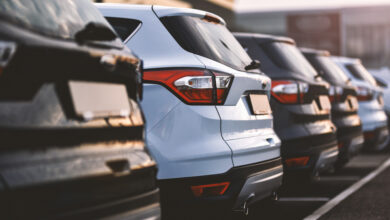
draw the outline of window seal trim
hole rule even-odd
[[[138,32],[141,27],[143,23],[140,21],[140,22],[136,28],[134,30],[123,42],[125,44],[127,44],[134,35]]]

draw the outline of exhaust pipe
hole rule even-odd
[[[271,200],[276,202],[277,201],[279,200],[279,197],[277,192],[276,191],[272,192],[271,199]]]
[[[255,196],[254,192],[253,194],[252,192],[248,197],[243,203],[240,207],[241,208],[235,211],[237,211],[241,213],[245,216],[248,216],[249,214],[249,204],[251,201]]]

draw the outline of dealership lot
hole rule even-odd
[[[273,204],[263,203],[256,204],[250,211],[250,219],[303,219],[311,214],[325,204],[363,178],[375,170],[385,161],[390,157],[390,152],[383,153],[363,153],[351,160],[344,168],[333,173],[325,174],[321,176],[312,183],[305,185],[295,186],[294,190],[289,189],[281,190],[279,200]],[[370,219],[375,216],[379,209],[384,212],[380,205],[380,201],[386,203],[386,193],[382,192],[385,187],[378,188],[378,184],[384,184],[385,181],[388,181],[389,171],[386,170],[349,197],[345,198],[342,202],[318,219],[356,219],[357,215],[362,217],[359,219]],[[362,205],[358,206],[355,205],[364,202],[364,198],[369,199],[366,203],[372,204],[369,206]],[[378,201],[371,198],[383,198]],[[381,215],[382,217],[389,215]]]
[[[2,0],[0,7],[0,219],[54,219],[169,220],[302,219],[306,220],[329,219],[369,219],[390,217],[386,206],[389,195],[390,155],[390,109],[386,108],[384,93],[390,82],[373,77],[361,59],[298,43],[291,37],[247,32],[231,32],[226,21],[217,14],[202,10],[154,5],[118,4],[92,4],[91,0]]]

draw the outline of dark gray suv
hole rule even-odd
[[[89,0],[2,0],[0,4],[0,136],[1,143],[0,154],[0,219],[93,219],[105,217],[113,217],[120,219],[160,218],[159,193],[155,183],[156,165],[145,149],[144,140],[144,121],[138,102],[142,91],[140,67],[140,60],[133,56],[124,46],[106,21]]]
[[[275,117],[274,122],[275,130],[282,142],[281,148],[281,152],[284,165],[285,175],[284,180],[300,181],[309,179],[318,173],[331,169],[336,161],[338,154],[336,132],[336,128],[331,120],[331,106],[328,94],[329,88],[329,84],[321,80],[321,78],[297,48],[294,41],[290,38],[259,34],[254,34],[236,33],[235,36],[253,59],[258,59],[261,63],[261,70],[272,79],[271,98],[270,102],[273,113]]]

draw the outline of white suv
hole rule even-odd
[[[384,110],[383,92],[381,88],[377,85],[375,80],[371,74],[364,67],[359,59],[344,57],[332,57],[333,61],[337,63],[351,80],[352,84],[357,87],[357,96],[359,103],[358,113],[362,121],[362,127],[364,136],[365,146],[364,146],[366,150],[381,150],[385,148],[389,142],[387,122],[387,117]]]
[[[251,59],[226,27],[224,20],[213,14],[198,10],[146,5],[97,4],[98,8],[113,26],[128,47],[132,49],[144,62],[144,97],[142,103],[147,123],[147,140],[149,149],[157,161],[159,169],[157,177],[161,191],[163,215],[172,217],[179,213],[191,216],[207,213],[221,213],[227,209],[247,212],[247,206],[254,202],[271,196],[281,184],[283,171],[280,155],[280,141],[273,129],[273,117],[268,103],[271,83],[270,79],[258,70],[259,63]]]

